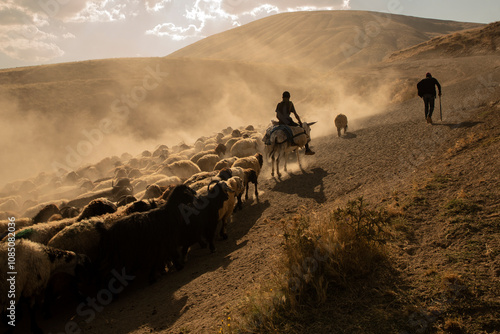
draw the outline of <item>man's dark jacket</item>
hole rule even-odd
[[[438,80],[432,77],[428,77],[422,80],[417,84],[418,94],[419,97],[423,97],[426,93],[435,97],[436,96],[436,92],[435,87],[437,85],[440,94],[441,92],[441,86],[438,81]]]

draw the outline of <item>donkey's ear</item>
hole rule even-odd
[[[311,126],[315,124],[316,122],[317,124],[316,120],[315,122],[306,123],[310,126]]]

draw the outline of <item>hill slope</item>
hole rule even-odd
[[[326,12],[286,13],[262,19],[217,35],[211,36],[171,54],[172,57],[186,57],[202,59],[206,58],[293,65],[321,71],[348,66],[362,66],[376,63],[392,52],[421,43],[437,35],[446,34],[456,31],[481,26],[477,24],[426,19],[372,12],[352,11],[324,11]]]
[[[500,43],[500,22],[496,22],[483,27],[472,29],[434,38],[430,40],[403,50],[397,51],[389,56],[389,61],[412,59],[423,59],[430,56],[434,58],[438,57],[442,58],[449,57],[460,57],[474,55],[492,55],[498,53],[498,46]]]

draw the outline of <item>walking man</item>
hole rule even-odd
[[[418,94],[419,97],[423,98],[425,106],[425,118],[428,124],[432,124],[432,116],[434,109],[435,104],[436,92],[435,86],[438,86],[439,96],[441,96],[441,86],[437,79],[436,79],[428,72],[426,74],[426,78],[422,80],[417,84]]]

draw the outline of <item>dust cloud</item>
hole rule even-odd
[[[333,119],[339,112],[348,115],[351,128],[356,119],[383,111],[388,89],[383,86],[370,87],[364,92],[352,89],[366,78],[345,80],[329,75],[318,78],[310,70],[287,66],[275,66],[227,61],[208,60],[135,58],[53,65],[49,68],[27,69],[22,74],[30,80],[21,85],[10,84],[0,100],[2,125],[0,137],[1,172],[0,187],[15,179],[33,177],[40,172],[68,172],[99,161],[105,157],[120,156],[126,152],[135,156],[146,150],[153,151],[160,143],[171,147],[180,143],[192,144],[200,137],[213,135],[229,126],[235,128],[251,125],[257,128],[265,128],[275,116],[275,108],[284,90],[290,91],[297,110],[303,121],[317,121],[312,133],[313,138],[335,133]]]

